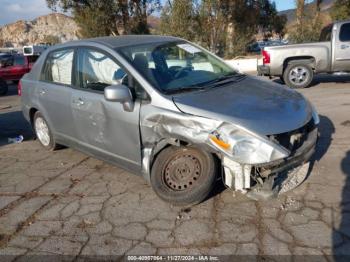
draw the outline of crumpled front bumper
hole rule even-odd
[[[308,135],[308,139],[303,143],[303,145],[290,156],[284,159],[272,162],[267,164],[257,165],[254,167],[263,167],[266,169],[270,169],[272,174],[273,173],[279,173],[289,169],[292,169],[303,164],[309,160],[312,156],[314,154],[317,141],[318,137],[318,128],[314,128]]]
[[[258,170],[261,169],[269,171],[265,176],[265,182],[273,180],[275,181],[271,185],[270,190],[276,190],[280,192],[285,192],[290,190],[301,184],[307,176],[308,168],[303,168],[313,155],[316,147],[318,136],[318,129],[316,126],[308,135],[307,139],[300,148],[295,151],[292,155],[284,159],[268,163],[256,165],[240,165],[225,157],[223,160],[225,175],[225,184],[235,190],[240,191],[245,191],[251,188],[251,178],[254,170]],[[294,184],[292,185],[289,183],[291,180]],[[289,187],[289,189],[283,188],[283,186]],[[299,176],[297,177],[293,179],[293,176]],[[302,170],[303,174],[300,173]],[[259,186],[263,186],[258,184],[257,184]]]

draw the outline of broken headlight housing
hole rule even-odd
[[[244,164],[261,164],[285,158],[291,153],[288,150],[263,137],[258,136],[246,130],[243,130],[232,125],[224,125],[210,135],[209,139],[214,146],[219,149],[233,160],[239,163]]]

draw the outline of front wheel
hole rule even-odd
[[[3,96],[7,94],[8,90],[8,86],[5,80],[1,79],[0,80],[0,96]]]
[[[313,79],[314,74],[312,69],[309,65],[303,64],[289,64],[285,70],[283,76],[284,82],[285,82],[287,86],[297,89],[298,88],[304,88],[308,87],[311,83]]]
[[[199,203],[205,199],[211,192],[215,184],[217,173],[216,161],[212,155],[206,152],[193,147],[187,147],[183,146],[179,147],[174,146],[170,146],[159,153],[153,165],[151,173],[151,183],[154,190],[161,199],[174,205],[189,206]]]

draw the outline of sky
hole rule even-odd
[[[0,26],[10,23],[15,22],[18,20],[32,20],[39,16],[48,14],[52,12],[51,10],[47,8],[45,0],[0,0]],[[276,5],[278,10],[280,11],[288,9],[293,8],[295,4],[295,0],[275,0]]]

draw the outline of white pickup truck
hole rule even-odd
[[[337,22],[326,27],[322,30],[319,43],[309,43],[279,46],[265,47],[262,52],[263,56],[263,65],[258,66],[258,74],[272,77],[275,76],[280,77],[285,84],[292,88],[304,88],[310,85],[315,74],[323,73],[336,74],[350,74],[350,21]]]

